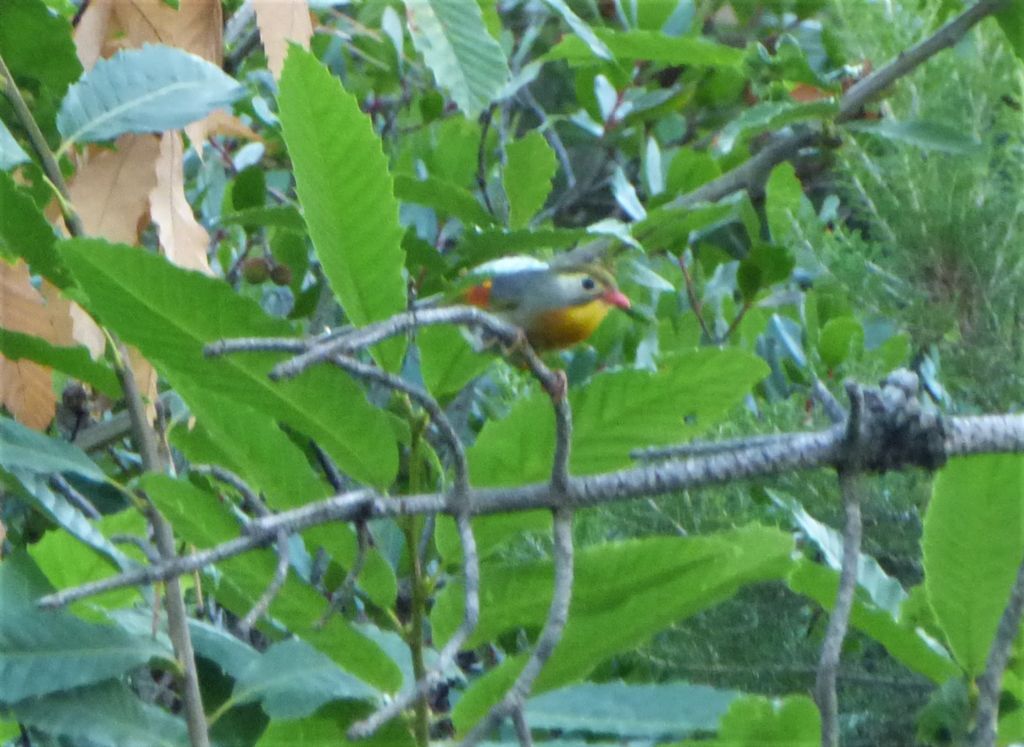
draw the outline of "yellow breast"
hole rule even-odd
[[[587,339],[600,324],[608,313],[611,307],[600,298],[585,304],[558,309],[537,315],[526,330],[528,339],[536,349],[554,349],[567,347]]]

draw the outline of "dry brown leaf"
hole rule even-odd
[[[180,135],[177,131],[164,133],[161,137],[160,154],[156,164],[156,185],[149,194],[151,215],[158,228],[159,242],[164,253],[173,264],[213,275],[207,256],[210,236],[195,217],[185,195],[183,167],[183,143]]]
[[[221,135],[246,140],[263,142],[263,138],[236,116],[224,110],[217,110],[210,114],[206,121],[209,135]]]
[[[222,61],[222,42],[223,20],[220,0],[180,0],[178,10],[174,9],[163,0],[119,0],[114,7],[117,24],[124,33],[130,46],[140,46],[145,43],[161,43],[180,48],[218,64]]]
[[[148,215],[148,197],[156,182],[155,163],[159,155],[159,139],[150,135],[124,135],[116,141],[116,151],[94,147],[88,149],[89,160],[78,169],[69,187],[71,200],[81,218],[87,234],[106,238],[112,241],[133,244],[137,241],[140,219]]]
[[[80,345],[86,347],[93,359],[99,358],[105,350],[106,338],[102,330],[91,317],[76,303],[61,296],[59,289],[44,279],[40,290],[50,308],[55,332],[55,344],[66,345]]]
[[[12,266],[0,260],[0,328],[39,337],[55,344],[68,344],[55,327],[51,308],[41,294],[32,286],[28,266],[20,260]],[[53,389],[50,369],[26,360],[11,361],[0,355],[0,402],[21,422],[29,427],[41,430],[47,427],[55,415],[56,399]]]
[[[85,70],[90,70],[100,58],[108,56],[112,52],[104,46],[107,39],[112,16],[113,4],[112,0],[94,0],[88,4],[77,25],[74,32],[74,39],[78,57]]]
[[[287,53],[289,42],[295,42],[308,51],[313,32],[312,23],[307,0],[252,0],[261,39],[268,61],[268,66],[275,79],[279,79]]]

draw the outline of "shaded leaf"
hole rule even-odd
[[[26,191],[19,189],[10,176],[0,170],[0,250],[22,258],[28,263],[33,273],[41,275],[60,289],[71,283],[71,278],[55,248],[56,237],[52,228]]]
[[[65,140],[64,148],[71,143],[112,139],[124,133],[160,132],[180,128],[209,114],[215,109],[228,106],[243,93],[243,89],[217,66],[181,50],[160,45],[145,45],[139,50],[122,50],[109,59],[101,60],[68,90],[57,116],[57,126]]]
[[[978,141],[961,130],[938,122],[920,121],[915,120],[899,122],[887,119],[875,121],[856,120],[845,124],[844,128],[873,135],[897,142],[915,146],[924,150],[960,155],[976,152],[981,145]]]
[[[476,199],[469,191],[449,181],[436,177],[421,179],[399,173],[394,180],[395,195],[398,199],[431,207],[443,214],[456,217],[466,223],[484,226],[495,225],[496,219]]]
[[[88,350],[82,346],[61,346],[53,345],[41,338],[0,328],[0,354],[11,360],[27,359],[62,372],[87,383],[114,399],[120,398],[121,388],[116,375],[110,366],[93,360]]]
[[[618,62],[632,62],[638,60],[646,60],[673,65],[686,65],[716,67],[738,67],[745,57],[743,51],[696,36],[674,37],[659,32],[636,30],[617,32],[610,29],[594,29],[593,34]],[[592,55],[603,56],[580,36],[566,35],[543,59],[564,59],[574,63],[583,63],[594,60]]]
[[[552,186],[552,181],[557,169],[557,161],[554,153],[541,133],[534,130],[519,139],[509,143],[506,147],[506,162],[503,174],[503,182],[509,205],[509,223],[512,228],[524,228],[544,204]]]
[[[665,682],[654,684],[631,684],[619,681],[596,683],[580,683],[531,698],[526,705],[526,716],[531,728],[570,733],[587,733],[597,735],[611,735],[623,738],[636,737],[654,738],[686,735],[698,730],[712,730],[737,696],[737,692],[681,682]]]
[[[509,78],[509,68],[501,47],[486,29],[480,7],[475,0],[405,0],[408,25],[414,45],[421,54],[440,86],[448,91],[460,109],[466,116],[474,119],[495,100]]]

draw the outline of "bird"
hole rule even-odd
[[[522,329],[531,347],[543,351],[568,348],[589,338],[612,309],[631,310],[631,300],[618,288],[615,278],[601,262],[609,246],[603,242],[593,242],[546,261],[531,256],[513,255],[489,261],[469,271],[458,285],[456,291],[458,301],[483,309]]]

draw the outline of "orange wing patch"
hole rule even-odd
[[[469,304],[484,309],[490,308],[490,296],[493,283],[492,280],[488,279],[477,285],[472,286],[464,292],[463,297],[464,301]]]

